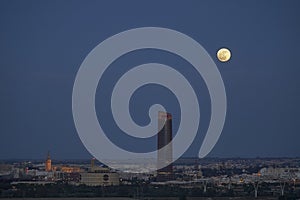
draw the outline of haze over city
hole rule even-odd
[[[227,114],[224,128],[220,139],[208,157],[300,157],[300,142],[299,125],[300,117],[299,67],[298,50],[300,42],[299,11],[300,1],[269,1],[211,1],[207,2],[195,1],[184,3],[169,1],[140,2],[135,0],[130,3],[122,1],[92,1],[88,3],[81,1],[45,1],[1,1],[0,5],[0,89],[1,93],[0,104],[0,130],[1,134],[0,147],[0,159],[45,159],[47,152],[51,152],[52,159],[88,159],[92,157],[81,143],[75,128],[72,115],[72,91],[76,74],[83,60],[94,47],[110,36],[129,29],[150,26],[170,28],[182,32],[200,43],[214,60],[223,78],[227,97]],[[103,113],[108,117],[98,119],[104,128],[111,131],[110,139],[130,148],[133,144],[137,144],[136,148],[152,149],[156,147],[156,138],[147,140],[148,146],[138,145],[138,141],[123,135],[112,120],[108,98],[115,83],[122,74],[138,64],[153,62],[168,64],[188,77],[199,99],[201,111],[201,120],[198,135],[190,148],[183,156],[197,157],[210,117],[210,98],[205,84],[200,76],[195,74],[189,63],[173,54],[157,50],[148,49],[129,53],[117,59],[106,72],[98,87],[96,98],[96,113]],[[165,88],[155,85],[149,85],[139,89],[132,98],[130,105],[131,114],[137,124],[145,125],[149,122],[148,113],[149,106],[155,103],[163,104],[173,116],[174,133],[178,128],[180,112],[177,101],[173,94]],[[226,63],[219,62],[215,53],[222,47],[230,48],[233,57]]]

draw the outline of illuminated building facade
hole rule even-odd
[[[164,147],[172,141],[172,115],[169,113],[164,112],[160,111],[158,114],[158,125],[159,129],[158,135],[157,148],[158,150],[163,148]],[[173,162],[172,155],[172,146],[168,146],[170,147],[163,150],[158,151],[158,158],[157,156],[158,162],[158,166],[162,164],[168,164],[167,166],[161,169],[157,170],[157,178],[156,176],[157,181],[168,181],[173,179],[173,169],[172,160]]]
[[[77,173],[81,172],[81,171],[80,167],[68,166],[53,166],[52,169],[52,171],[59,171],[65,173]]]

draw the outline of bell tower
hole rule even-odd
[[[52,171],[51,160],[50,156],[50,152],[48,150],[47,158],[45,164],[45,171],[49,172]]]

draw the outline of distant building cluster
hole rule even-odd
[[[11,163],[6,163],[0,164],[0,181],[5,182],[9,182],[13,187],[22,184],[36,184],[41,185],[63,183],[76,186],[84,185],[89,186],[114,187],[125,185],[135,187],[138,183],[145,187],[156,188],[167,187],[195,191],[202,195],[207,193],[211,194],[243,196],[255,195],[282,196],[287,192],[292,193],[300,193],[300,159],[202,159],[202,160],[191,158],[181,159],[173,164],[171,169],[167,168],[149,173],[127,173],[113,170],[102,165],[94,159],[87,161],[68,162],[64,161],[60,162],[52,162],[49,152],[47,158],[44,162],[37,162],[23,161]]]
[[[66,182],[70,184],[78,185],[83,184],[90,186],[104,186],[119,185],[119,174],[116,172],[106,167],[100,166],[95,166],[93,158],[90,166],[85,165],[81,164],[52,164],[52,161],[50,157],[50,153],[48,152],[47,158],[44,163],[37,163],[27,162],[15,163],[15,165],[4,164],[0,164],[0,179],[10,179],[17,180],[12,183],[15,184],[21,183],[38,184],[42,184],[60,182]]]

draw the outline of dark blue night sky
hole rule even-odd
[[[226,157],[265,157],[300,156],[300,105],[300,58],[299,54],[300,40],[300,2],[296,0],[292,1],[180,1],[97,1],[19,1],[1,0],[0,5],[0,145],[0,159],[44,159],[49,149],[53,159],[79,159],[91,157],[81,142],[75,129],[72,114],[72,89],[76,74],[83,60],[94,47],[107,38],[122,31],[134,28],[151,26],[170,28],[184,33],[199,42],[208,52],[214,60],[223,78],[227,94],[228,111],[224,129],[219,141],[209,156]],[[97,112],[107,113],[107,119],[99,119],[108,129],[115,130],[114,125],[109,124],[109,114],[106,106],[99,103],[109,95],[114,81],[125,71],[138,64],[156,61],[173,66],[184,74],[194,74],[191,68],[183,61],[166,52],[146,50],[131,53],[118,59],[106,73],[104,88],[98,88],[96,100]],[[176,130],[176,113],[178,113],[178,101],[164,88],[153,85],[140,89],[132,98],[131,107],[132,115],[138,124],[147,124],[146,114],[150,104],[159,102],[169,108],[174,116],[174,126]],[[191,148],[186,152],[185,156],[196,156],[201,144],[202,132],[207,128],[210,112],[210,103],[207,89],[200,77],[192,76],[191,80],[199,98],[203,120],[198,137]],[[225,46],[232,50],[232,59],[226,63],[219,62],[215,55],[218,49]],[[123,145],[132,148],[132,141],[121,140]],[[112,136],[112,140],[116,140],[117,136]]]

